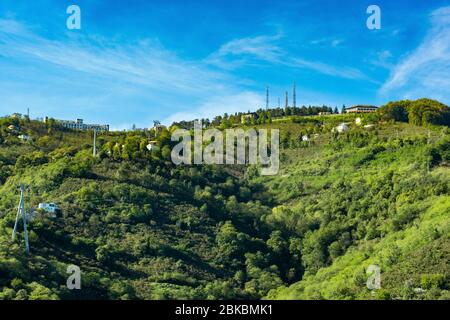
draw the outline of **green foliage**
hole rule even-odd
[[[271,214],[263,218],[272,228],[280,230],[298,239],[304,273],[301,280],[289,286],[284,285],[269,292],[267,298],[290,299],[443,299],[448,296],[448,280],[450,273],[449,230],[448,215],[450,208],[450,173],[447,165],[448,131],[440,127],[425,129],[403,125],[385,124],[378,133],[361,134],[354,128],[347,133],[329,137],[328,144],[312,146],[301,152],[316,156],[313,162],[307,157],[298,160],[298,152],[294,151],[288,155],[297,159],[285,168],[279,177],[258,178],[258,182],[266,184],[283,205],[273,209]],[[366,286],[367,275],[364,270],[371,263],[381,267],[382,289],[372,293]],[[303,191],[300,195],[286,196],[295,184],[302,182]]]
[[[409,100],[401,100],[403,101],[390,102],[387,104],[379,108],[378,112],[379,112],[382,119],[385,120],[391,120],[403,122],[408,122],[408,113],[407,108],[411,105],[411,101]]]
[[[436,125],[445,125],[450,126],[450,108],[447,106],[437,101],[429,99],[419,99],[415,101],[406,100],[394,102],[391,102],[381,107],[378,112],[383,120],[391,120],[403,122],[408,122],[415,125],[422,126],[426,126],[431,124]]]
[[[377,114],[363,116],[363,122],[373,124],[373,128],[367,129],[350,124],[350,130],[343,133],[331,132],[339,122],[354,122],[355,115],[316,116],[317,112],[328,111],[327,107],[260,110],[252,124],[257,128],[279,128],[281,132],[282,166],[279,176],[260,177],[257,166],[175,166],[170,162],[171,128],[157,131],[102,133],[98,138],[98,157],[92,157],[92,133],[60,129],[52,120],[45,124],[17,119],[0,119],[0,299],[255,299],[264,298],[345,299],[449,299],[450,251],[448,215],[450,211],[449,128],[434,126],[445,119],[445,107],[430,100],[389,104]],[[30,185],[25,203],[35,209],[40,202],[55,202],[61,209],[54,218],[40,209],[29,222],[31,255],[24,254],[22,227],[15,242],[11,241],[20,182]],[[382,289],[372,293],[366,287],[366,268],[372,264],[380,265],[382,272]],[[80,265],[82,272],[82,291],[68,290],[66,286],[68,264]],[[223,128],[239,125],[241,120],[238,114],[219,117],[206,123]],[[16,138],[21,133],[28,133],[33,140],[25,143]],[[149,140],[158,147],[147,151]],[[15,125],[14,133],[6,128]]]

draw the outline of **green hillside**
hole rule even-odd
[[[308,147],[301,151],[293,150],[288,158],[291,163],[279,177],[268,179],[265,183],[281,205],[274,208],[265,221],[285,234],[301,236],[302,264],[305,270],[302,281],[270,291],[266,298],[274,299],[396,299],[423,298],[427,299],[450,298],[448,289],[450,270],[450,194],[450,171],[447,162],[434,163],[433,155],[437,149],[449,151],[448,129],[429,130],[404,124],[400,125],[387,124],[378,126],[372,133],[352,128],[349,133],[326,145],[319,144]],[[382,289],[372,292],[366,288],[368,265],[378,265],[381,269],[381,281]],[[418,295],[419,288],[426,290]]]
[[[349,299],[450,299],[450,131],[447,125],[448,108],[431,100],[387,104],[379,113],[363,116],[361,125],[355,124],[356,115],[300,116],[286,114],[277,120],[263,111],[247,127],[281,129],[281,172],[276,176],[260,176],[256,166],[174,166],[170,160],[170,128],[159,131],[111,132],[98,135],[98,157],[92,157],[92,132],[78,132],[60,128],[52,120],[46,123],[10,118],[0,119],[0,299]],[[29,186],[25,203],[36,209],[39,202],[55,202],[61,209],[56,218],[40,210],[29,224],[31,253],[24,253],[23,230],[19,228],[19,240],[11,240],[21,182]],[[72,263],[82,269],[82,290],[67,290],[67,268]],[[368,265],[381,267],[381,290],[371,291],[366,287]],[[219,128],[242,126],[238,116],[211,123]],[[341,134],[333,129],[341,122],[348,122],[349,130]],[[150,153],[146,148],[148,140],[155,140],[158,148]],[[17,137],[23,133],[32,139],[26,142]]]

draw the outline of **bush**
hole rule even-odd
[[[422,288],[427,289],[439,288],[444,289],[445,280],[445,276],[442,274],[425,274],[427,275],[422,275],[421,280],[421,284]]]

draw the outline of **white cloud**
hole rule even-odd
[[[282,35],[278,34],[279,35],[267,36],[248,37],[246,38],[236,39],[226,43],[220,47],[218,51],[213,53],[205,59],[206,63],[214,65],[224,69],[235,69],[239,67],[251,65],[255,59],[260,61],[277,62],[283,54],[281,49],[275,44],[276,40],[280,39]]]
[[[380,90],[380,94],[385,95],[394,92],[396,96],[406,98],[429,97],[449,102],[450,94],[450,7],[443,7],[433,12],[430,17],[431,23],[431,27],[421,44],[410,54],[395,66],[389,78],[384,84]]]
[[[275,35],[273,36],[261,36],[238,39],[233,40],[221,46],[219,50],[208,57],[207,62],[226,69],[235,68],[246,65],[250,65],[254,59],[279,65],[283,65],[291,67],[311,70],[323,74],[340,78],[355,79],[368,79],[362,72],[355,68],[338,66],[291,56],[276,43],[281,39],[282,35]],[[344,41],[340,39],[328,40],[326,40],[332,47],[336,47]],[[323,38],[315,43],[322,43]]]
[[[344,39],[338,38],[331,38],[328,37],[324,38],[317,39],[310,41],[311,46],[312,45],[318,45],[324,47],[337,47],[345,41]]]
[[[226,78],[223,73],[219,74],[206,69],[194,62],[181,60],[170,52],[144,41],[139,43],[126,46],[105,45],[105,41],[97,39],[85,39],[86,41],[66,41],[50,40],[33,33],[17,22],[9,20],[0,20],[0,52],[4,57],[13,58],[32,59],[68,69],[72,71],[86,73],[97,78],[101,77],[160,90],[175,90],[185,92],[201,91],[208,87],[215,86],[216,90],[221,88],[218,81]]]
[[[367,61],[370,63],[375,66],[381,67],[386,69],[391,70],[394,66],[391,60],[393,57],[392,53],[388,50],[383,50],[374,54],[375,57]]]
[[[328,75],[333,76],[350,79],[365,79],[367,78],[362,72],[357,69],[349,67],[335,67],[335,66],[319,62],[311,61],[306,60],[297,58],[293,58],[285,62],[285,64],[296,68],[303,68],[313,70],[320,73]]]
[[[331,44],[332,47],[336,47],[340,45],[342,42],[343,44],[343,40],[341,39],[336,39],[332,41]]]
[[[257,61],[305,69],[336,77],[354,79],[366,79],[358,69],[336,66],[289,56],[278,44],[282,34],[232,40],[225,44],[205,61],[190,61],[179,57],[156,42],[147,40],[128,44],[119,44],[97,36],[80,36],[61,39],[49,39],[41,35],[40,30],[32,29],[16,21],[0,19],[0,90],[2,98],[2,111],[23,109],[29,106],[39,116],[47,115],[65,118],[85,117],[87,121],[96,122],[108,121],[112,127],[119,129],[130,127],[135,120],[138,127],[148,126],[153,119],[163,119],[166,124],[173,121],[201,118],[212,118],[216,115],[256,109],[264,105],[264,92],[256,93],[248,89],[248,80],[234,77],[228,70],[212,68],[211,64],[222,63],[222,67],[253,63]]]
[[[211,117],[233,108],[237,105],[251,107],[255,105],[257,95],[246,89],[241,89],[240,84],[246,79],[236,79],[227,72],[214,70],[202,61],[190,61],[180,58],[151,41],[143,41],[126,45],[112,42],[97,36],[87,38],[82,36],[74,38],[55,40],[48,39],[17,21],[0,19],[0,66],[4,72],[0,76],[0,93],[3,97],[1,112],[12,112],[29,106],[40,116],[47,115],[68,118],[87,115],[96,121],[110,121],[113,128],[121,129],[131,127],[134,118],[138,127],[148,126],[153,119],[162,119],[175,110],[186,109],[197,116],[207,113]]]
[[[217,54],[222,57],[228,55],[250,55],[263,60],[270,61],[277,61],[282,54],[282,50],[274,43],[276,40],[280,39],[281,35],[277,35],[273,36],[263,36],[253,37],[238,39],[233,40],[223,45],[219,50]]]

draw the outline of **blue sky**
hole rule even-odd
[[[376,1],[354,0],[219,1],[173,0],[158,1],[84,0],[1,0],[0,8],[0,114],[31,111],[31,117],[51,116],[62,119],[82,118],[91,123],[109,123],[114,129],[126,129],[135,124],[139,127],[148,127],[154,119],[169,123],[175,120],[209,117],[227,112],[252,110],[265,105],[265,87],[270,86],[270,106],[277,106],[279,96],[283,105],[285,90],[291,90],[293,81],[297,82],[297,105],[321,105],[340,106],[361,103],[379,105],[393,99],[428,97],[450,104],[450,1]],[[67,30],[66,25],[66,7],[76,3],[81,9],[82,30]],[[367,7],[375,3],[381,8],[382,30],[370,30],[366,27]]]

